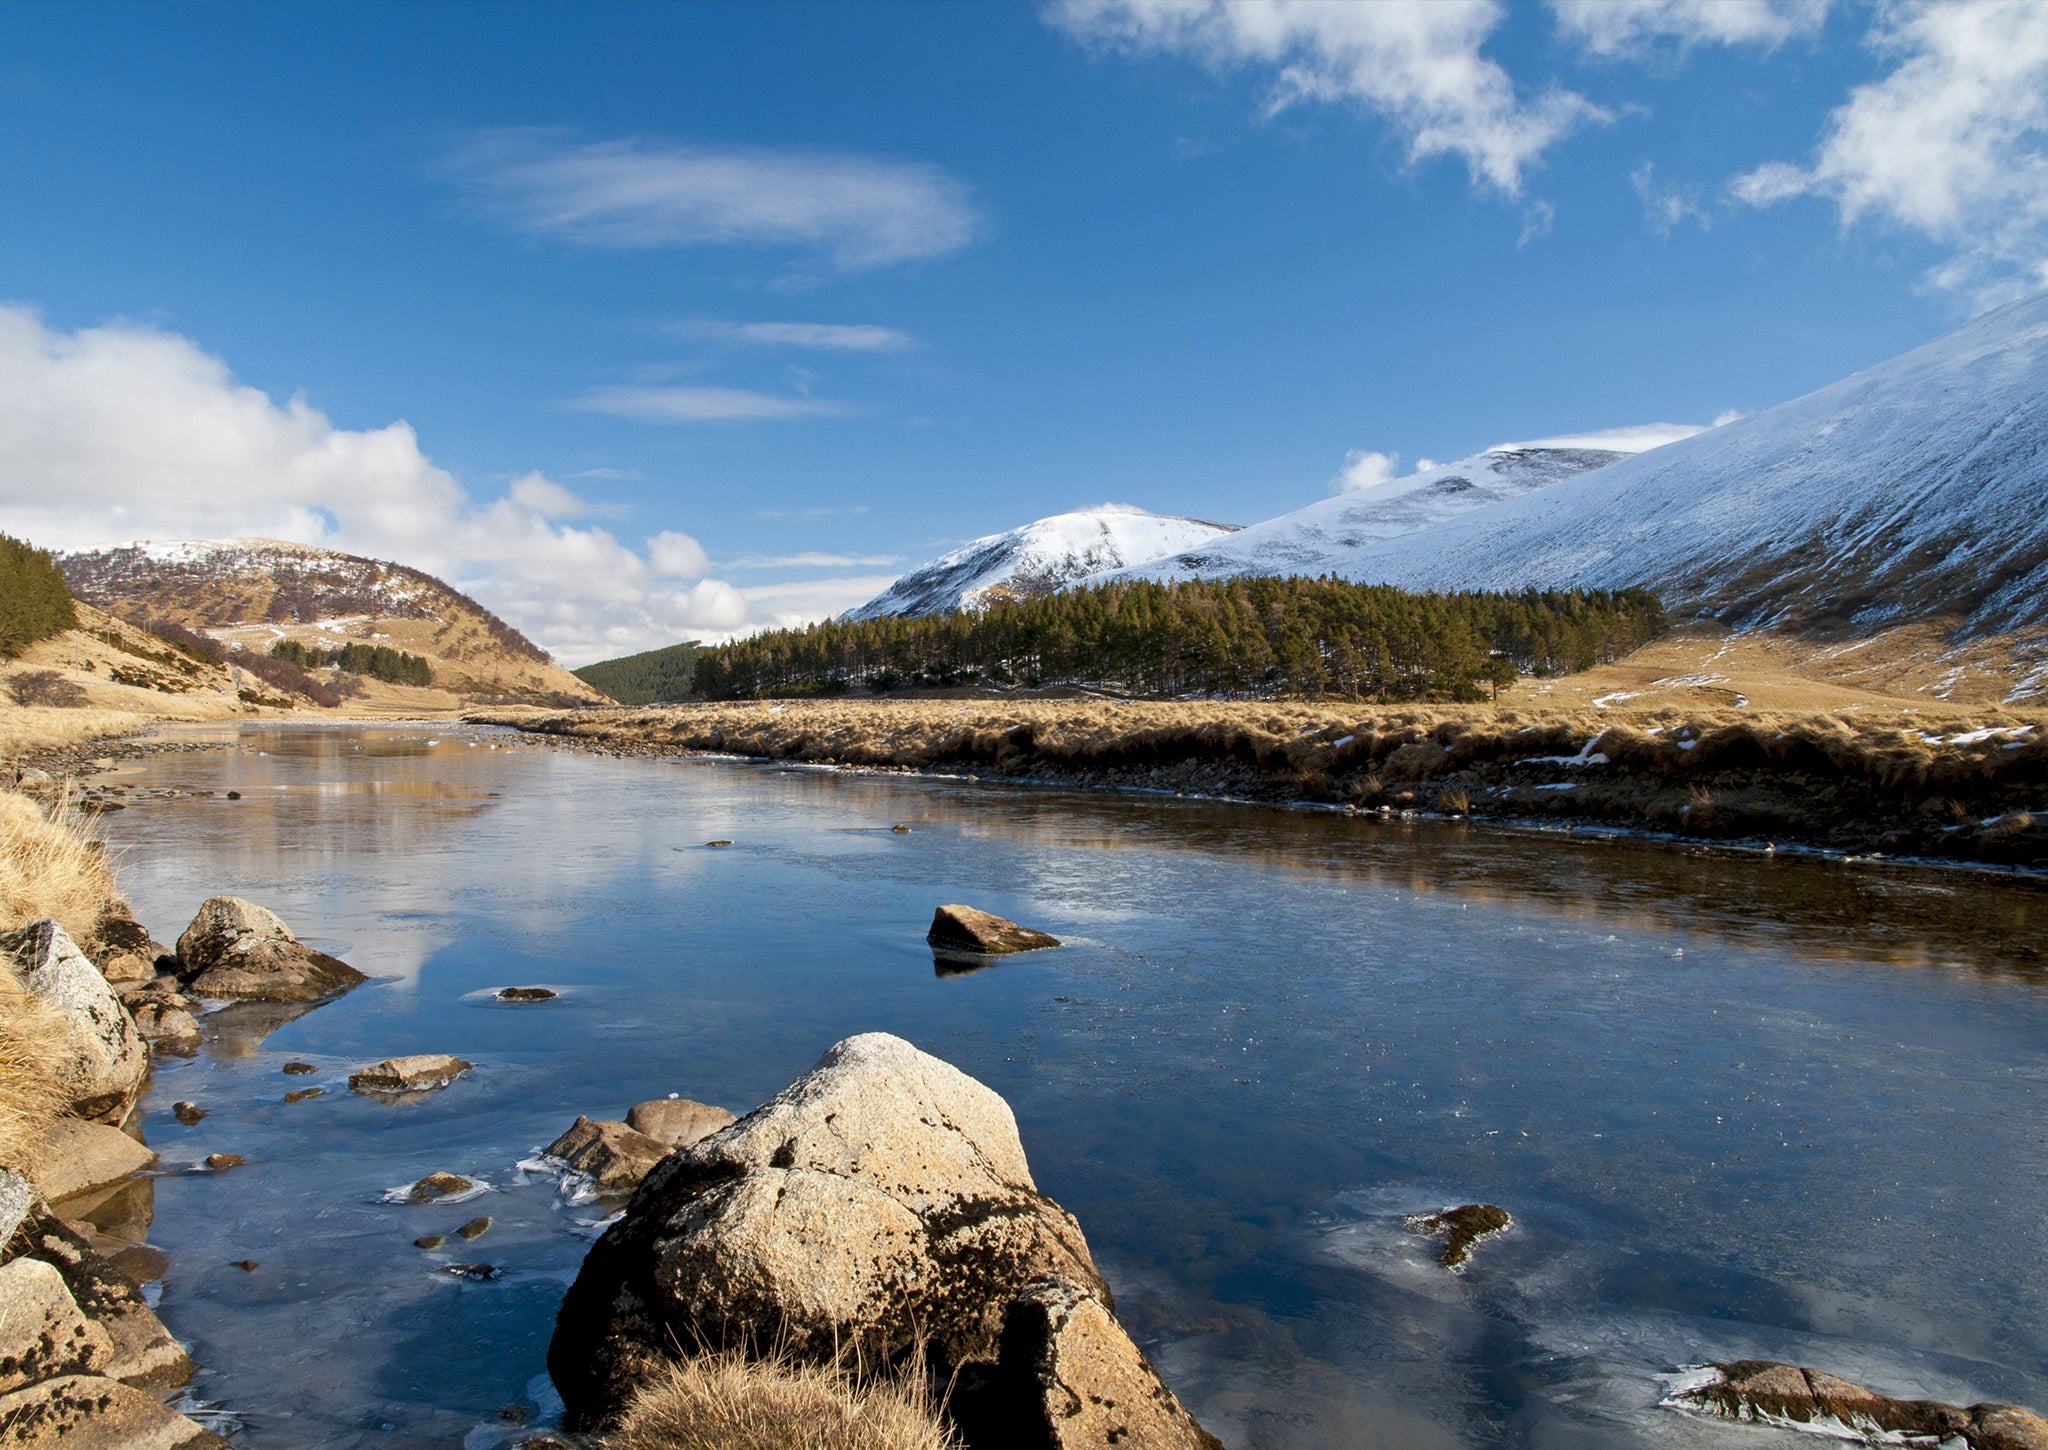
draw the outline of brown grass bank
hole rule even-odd
[[[1305,703],[1054,701],[842,701],[752,702],[573,712],[475,712],[471,717],[629,754],[717,753],[868,768],[945,772],[1088,787],[1165,790],[1252,799],[1645,829],[1704,839],[1767,841],[2048,868],[2048,713],[1995,707],[1912,706],[1887,701],[1819,713],[1672,705],[1635,712],[1568,705],[1378,706]]]
[[[661,1367],[639,1390],[617,1429],[603,1441],[609,1450],[953,1450],[955,1444],[931,1395],[918,1383],[909,1387],[889,1381],[861,1382],[843,1369],[773,1357],[757,1361],[731,1351],[710,1353]]]

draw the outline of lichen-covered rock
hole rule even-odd
[[[108,1377],[76,1375],[52,1379],[0,1396],[0,1424],[6,1427],[6,1444],[14,1450],[160,1450],[224,1450],[228,1442],[160,1402],[155,1396]]]
[[[46,1199],[56,1202],[110,1187],[155,1164],[158,1155],[132,1137],[109,1125],[65,1117],[53,1123],[45,1136],[37,1185]]]
[[[1007,1304],[1034,1278],[1056,1275],[1112,1303],[1077,1222],[1035,1188],[1009,1106],[986,1086],[892,1035],[867,1034],[838,1043],[810,1072],[737,1124],[668,1156],[643,1183],[626,1214],[594,1247],[563,1305],[549,1353],[550,1370],[576,1424],[598,1425],[616,1412],[648,1357],[674,1353],[675,1345],[785,1345],[799,1355],[858,1354],[868,1366],[896,1363],[922,1342],[937,1373],[995,1361]]]
[[[108,1378],[155,1392],[185,1384],[193,1373],[193,1362],[145,1302],[137,1285],[90,1245],[81,1235],[46,1211],[36,1211],[28,1220],[23,1258],[36,1259],[56,1269],[82,1313],[107,1333],[112,1350],[103,1372]],[[99,1441],[65,1441],[69,1445],[97,1445]]]
[[[108,982],[55,920],[42,920],[0,936],[0,951],[9,959],[22,987],[64,1014],[68,1059],[62,1079],[73,1111],[81,1117],[119,1121],[134,1103],[148,1069],[148,1050],[131,1017]]]
[[[0,1266],[0,1394],[57,1376],[101,1373],[112,1356],[112,1346],[105,1331],[85,1318],[56,1269],[38,1260],[21,1258]]]
[[[1008,1306],[995,1382],[1007,1393],[979,1408],[984,1419],[1001,1419],[976,1438],[1051,1447],[1055,1450],[1098,1450],[1114,1446],[1161,1450],[1223,1450],[1219,1442],[1200,1427],[1096,1295],[1084,1287],[1055,1278],[1031,1282]]]
[[[117,904],[109,909],[94,928],[90,939],[79,944],[108,979],[115,982],[145,981],[155,976],[157,959],[167,954],[166,949],[152,939],[147,930],[129,916],[125,907]]]
[[[196,996],[283,1002],[313,1001],[343,993],[368,979],[346,963],[301,944],[275,913],[234,896],[217,896],[206,901],[178,941],[179,976]]]
[[[723,1108],[686,1099],[672,1098],[646,1101],[635,1105],[627,1114],[626,1125],[672,1149],[688,1146],[735,1122],[735,1115]]]
[[[938,906],[926,940],[935,949],[985,955],[1008,954],[1060,946],[1058,938],[973,907],[955,904]]]
[[[1821,1371],[1770,1361],[1738,1361],[1702,1366],[1687,1375],[1665,1400],[1667,1406],[1736,1420],[1785,1423],[1860,1436],[1870,1443],[1961,1444],[1972,1450],[2048,1450],[2048,1419],[2020,1407],[1983,1403],[1964,1408],[1936,1401],[1895,1399]]]
[[[671,1150],[667,1145],[620,1122],[579,1116],[571,1127],[545,1149],[546,1154],[589,1176],[602,1189],[620,1191],[636,1187]]]
[[[0,1250],[5,1250],[36,1200],[36,1190],[26,1177],[12,1169],[0,1168]]]
[[[422,1054],[388,1059],[350,1075],[349,1084],[352,1091],[367,1094],[402,1094],[428,1092],[444,1087],[472,1069],[473,1064],[452,1055],[440,1054]]]

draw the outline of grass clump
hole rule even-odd
[[[55,820],[30,798],[11,791],[0,791],[0,930],[13,930],[32,921],[53,916],[75,940],[90,940],[109,903],[116,899],[114,875],[101,843],[59,807]]]
[[[905,1382],[860,1378],[841,1367],[800,1362],[780,1353],[756,1360],[729,1349],[666,1364],[649,1375],[604,1443],[608,1450],[956,1450],[957,1444],[921,1375],[911,1374]]]
[[[11,969],[0,969],[0,1166],[34,1179],[47,1130],[67,1108],[67,1096],[60,1082],[65,1066],[66,1029],[58,1011],[25,991]]]

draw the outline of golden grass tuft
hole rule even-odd
[[[66,1062],[64,1024],[58,1011],[25,991],[10,970],[0,969],[0,1165],[32,1178],[40,1165],[38,1159],[47,1129],[67,1108],[67,1096],[60,1082]]]
[[[921,1375],[914,1372],[905,1381],[862,1380],[843,1368],[801,1362],[780,1354],[756,1361],[737,1351],[719,1351],[662,1366],[649,1375],[604,1443],[609,1450],[954,1450],[957,1445]]]
[[[60,805],[54,820],[32,799],[12,791],[0,790],[0,930],[12,930],[34,920],[53,916],[77,942],[90,941],[109,904],[116,899],[115,879],[102,844]]]

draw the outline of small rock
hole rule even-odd
[[[429,1203],[468,1191],[475,1186],[472,1181],[460,1175],[446,1172],[434,1172],[415,1182],[408,1190],[404,1200],[409,1203]]]
[[[283,1101],[287,1104],[293,1104],[324,1095],[325,1089],[318,1086],[288,1091],[285,1095]]]
[[[464,1223],[455,1230],[456,1235],[466,1241],[472,1241],[484,1235],[492,1227],[493,1219],[488,1216],[481,1216]]]
[[[516,1425],[523,1424],[528,1418],[528,1411],[522,1406],[516,1403],[505,1405],[498,1413],[499,1420],[506,1423]]]
[[[1458,1269],[1468,1261],[1473,1247],[1478,1243],[1505,1231],[1512,1226],[1511,1216],[1503,1209],[1489,1204],[1466,1204],[1434,1213],[1409,1215],[1403,1224],[1412,1231],[1428,1236],[1446,1238],[1446,1245],[1438,1256],[1438,1261],[1447,1268]]]
[[[391,1058],[351,1075],[349,1082],[351,1091],[368,1094],[391,1094],[430,1091],[445,1087],[473,1068],[473,1064],[454,1056],[442,1054],[428,1054]]]
[[[2048,1419],[2024,1408],[1988,1403],[1962,1408],[1936,1401],[1894,1399],[1818,1370],[1767,1361],[1740,1361],[1697,1366],[1702,1378],[1673,1391],[1663,1402],[1670,1407],[1737,1420],[1773,1419],[1820,1427],[1833,1420],[1863,1433],[1871,1443],[1960,1443],[1972,1450],[2048,1450]]]
[[[1060,946],[1057,938],[972,907],[961,905],[943,905],[937,909],[927,936],[928,944],[938,949],[994,955],[1036,950]]]
[[[706,841],[705,846],[713,848],[731,846],[733,842],[727,839],[717,839]]]
[[[157,1162],[156,1153],[114,1127],[67,1117],[52,1124],[45,1136],[37,1185],[46,1199],[55,1202],[113,1186]]]
[[[912,829],[909,825],[900,823],[890,826],[890,832],[897,834],[906,834],[910,833]]]
[[[636,1104],[627,1114],[626,1123],[629,1128],[673,1149],[688,1146],[736,1121],[735,1116],[723,1108],[686,1099],[674,1098],[652,1100]]]
[[[543,1151],[589,1177],[602,1189],[621,1190],[637,1186],[671,1151],[669,1145],[637,1131],[622,1122],[590,1119],[580,1115],[571,1127]]]
[[[444,1236],[436,1234],[421,1236],[413,1241],[415,1247],[425,1251],[435,1251],[441,1249],[445,1244],[446,1240]]]
[[[554,989],[538,986],[509,986],[497,990],[494,995],[497,1001],[516,1003],[529,1003],[555,999],[559,995]]]
[[[37,1260],[23,1257],[0,1267],[0,1394],[58,1375],[98,1374],[111,1358],[112,1346],[104,1330],[85,1318],[56,1268]]]
[[[504,1270],[498,1266],[482,1263],[445,1264],[439,1272],[471,1282],[490,1282],[503,1277]]]
[[[172,1106],[173,1114],[179,1122],[188,1126],[196,1124],[207,1116],[208,1111],[189,1101],[177,1101]]]
[[[230,1153],[215,1153],[207,1156],[204,1162],[206,1169],[215,1172],[223,1172],[243,1165],[246,1161],[242,1155]]]
[[[252,1259],[239,1259],[241,1260],[230,1261],[230,1265],[246,1273],[253,1273],[259,1266],[259,1262]]]
[[[266,909],[236,897],[218,895],[205,902],[176,945],[181,977],[193,993],[204,997],[286,1002],[313,1001],[337,995],[368,979],[346,963],[302,945],[280,919]]]
[[[282,1066],[281,1071],[288,1075],[307,1075],[317,1072],[317,1065],[301,1061],[291,1061]]]
[[[92,1375],[72,1375],[50,1379],[0,1397],[0,1424],[7,1425],[7,1445],[23,1450],[60,1447],[64,1450],[225,1450],[227,1442],[162,1403],[154,1395],[110,1378]]]
[[[188,1055],[198,1046],[202,1035],[198,1021],[190,1011],[150,997],[132,1006],[131,1011],[138,1034],[162,1051]]]
[[[225,798],[229,800],[241,800],[242,794],[237,790],[230,790],[225,793]]]

